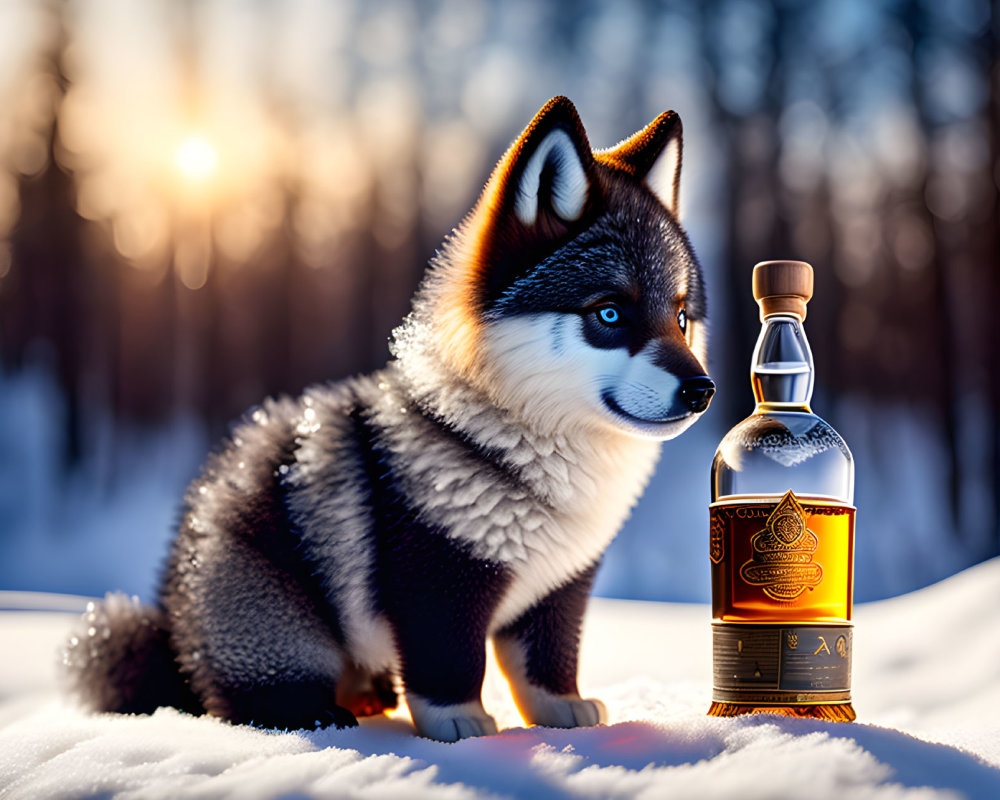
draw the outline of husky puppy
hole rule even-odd
[[[678,115],[668,111],[612,149],[594,152],[571,101],[557,96],[543,107],[499,162],[475,208],[434,256],[409,315],[393,335],[389,365],[372,375],[310,388],[298,399],[267,400],[235,426],[190,487],[156,609],[115,594],[90,609],[64,654],[72,686],[90,707],[103,711],[150,712],[162,704],[269,727],[344,726],[394,705],[401,685],[418,733],[444,742],[495,732],[497,727],[480,702],[487,641],[491,639],[520,711],[530,724],[566,727],[595,725],[605,718],[602,703],[579,697],[576,675],[582,617],[597,565],[652,473],[663,441],[682,433],[707,408],[715,387],[704,369],[706,301],[701,269],[677,218],[681,133]]]

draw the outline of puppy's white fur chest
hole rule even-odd
[[[445,435],[392,391],[385,392],[374,413],[389,438],[394,472],[407,496],[414,502],[424,520],[466,546],[476,558],[505,564],[513,580],[493,619],[493,628],[499,628],[595,562],[613,538],[648,481],[660,452],[660,442],[632,438],[614,431],[594,430],[576,440],[538,436],[506,419],[495,409],[462,396],[460,409],[465,437],[501,455],[495,461]]]
[[[544,596],[577,575],[598,560],[619,529],[647,483],[659,454],[659,443],[630,441],[627,447],[612,451],[604,462],[570,466],[560,496],[553,505],[539,503],[536,512],[544,521],[539,525],[527,527],[512,525],[504,532],[509,540],[520,543],[514,558],[501,558],[512,572],[512,582],[494,615],[492,627],[496,630],[513,621]]]

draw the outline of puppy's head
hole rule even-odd
[[[578,114],[568,99],[558,96],[545,105],[501,159],[477,204],[433,265],[415,308],[432,334],[439,356],[464,379],[537,429],[552,431],[595,426],[645,438],[666,439],[680,434],[706,409],[715,388],[706,373],[706,307],[701,269],[677,218],[682,124],[675,113],[667,111],[634,135],[609,150],[592,152]]]

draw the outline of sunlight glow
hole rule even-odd
[[[193,135],[182,141],[176,150],[174,160],[175,164],[185,177],[195,181],[202,181],[208,178],[216,171],[218,164],[218,155],[214,146],[207,140],[201,136]]]

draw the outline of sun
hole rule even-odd
[[[218,155],[214,146],[206,139],[197,135],[192,135],[183,140],[178,146],[175,152],[174,161],[176,166],[184,176],[193,181],[203,181],[210,177],[218,168]]]

